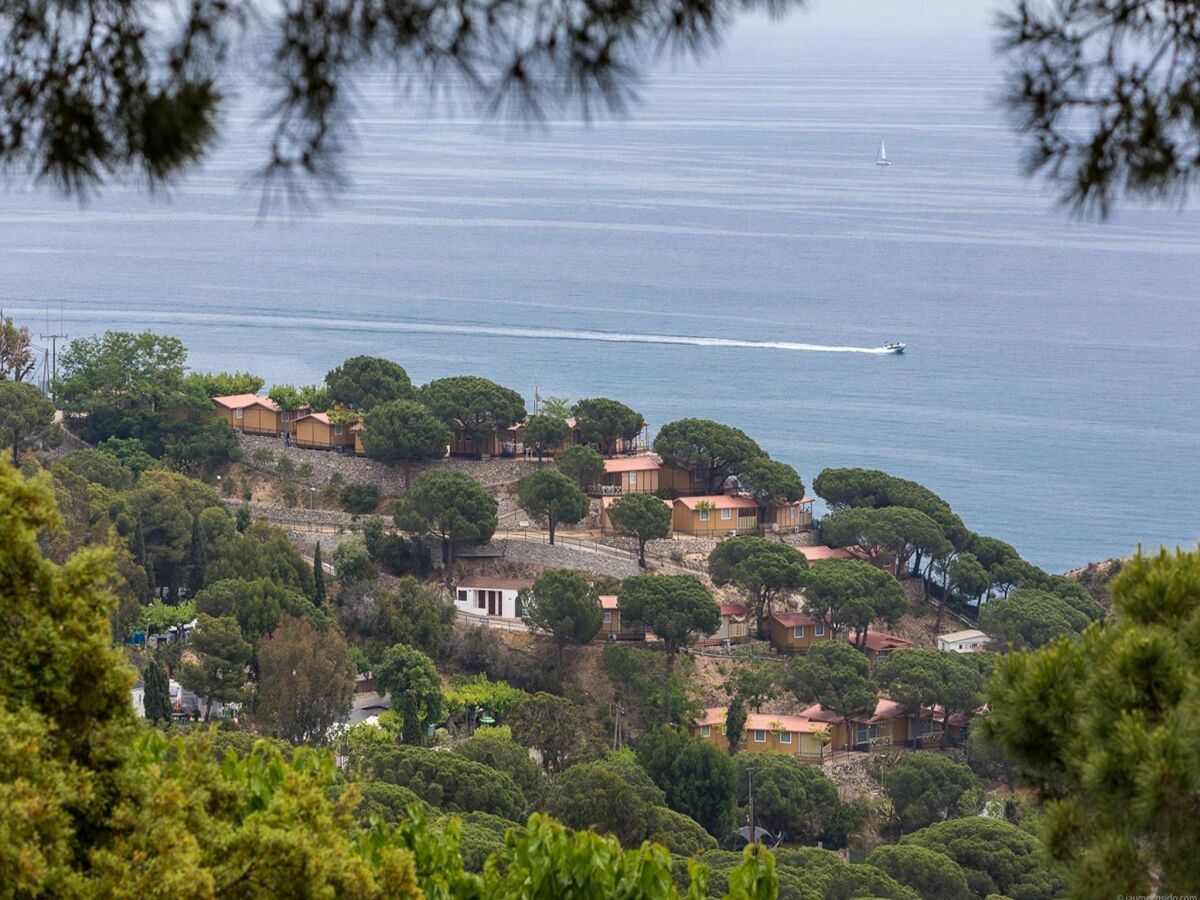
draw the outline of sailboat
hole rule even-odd
[[[881,140],[878,156],[875,164],[878,166],[891,166],[892,162],[887,158],[885,142]]]

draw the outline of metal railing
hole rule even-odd
[[[456,620],[472,626],[515,632],[529,632],[528,628],[522,620],[491,617],[485,614],[479,614],[456,608]]]
[[[635,551],[599,543],[595,541],[558,532],[555,536],[554,545],[621,559],[638,559]],[[524,542],[550,544],[548,532],[526,529],[497,530],[493,536],[493,540],[512,540]]]

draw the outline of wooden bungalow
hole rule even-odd
[[[355,447],[355,437],[350,424],[334,424],[326,413],[310,413],[293,421],[292,426],[292,441],[296,447],[308,449],[337,450],[344,452]]]
[[[461,427],[452,426],[453,435],[449,450],[451,456],[471,458],[496,457],[511,457],[517,455],[521,447],[520,436],[524,427],[521,422],[502,429],[496,429],[480,434],[473,435]]]
[[[906,745],[910,739],[911,716],[898,702],[885,698],[879,698],[872,716],[851,719],[849,736],[847,732],[845,718],[837,713],[823,708],[818,704],[801,711],[800,717],[829,725],[831,730],[830,747],[835,750],[851,750],[864,751],[880,745]]]
[[[764,752],[792,756],[805,761],[820,762],[831,729],[827,722],[811,720],[802,716],[790,716],[750,712],[747,717],[740,746],[742,752]],[[724,752],[728,752],[728,742],[725,732],[727,708],[718,707],[705,710],[704,715],[690,727],[691,733],[715,745]]]
[[[688,496],[708,494],[708,474],[706,470],[684,468],[663,460],[659,477],[661,487],[679,496]]]
[[[797,612],[775,613],[768,622],[769,641],[773,649],[782,654],[805,654],[814,643],[830,639],[830,630],[825,622],[816,619],[804,613]]]
[[[887,660],[894,651],[912,647],[912,642],[897,636],[877,631],[868,631],[865,636],[863,649],[873,664]]]
[[[752,635],[753,627],[753,618],[750,608],[743,604],[732,604],[720,603],[721,623],[717,631],[697,643],[701,645],[720,645],[726,642],[732,644],[741,643],[749,640]]]
[[[233,429],[248,434],[262,435],[277,437],[285,430],[281,418],[281,409],[268,397],[251,394],[212,397],[214,415],[228,423]]]
[[[596,639],[601,640],[644,641],[646,634],[644,627],[627,625],[622,622],[617,595],[600,595],[600,600],[603,613],[602,625]]]
[[[802,499],[791,503],[785,502],[774,504],[759,512],[764,529],[773,533],[795,533],[812,529],[814,524],[813,511],[813,498],[807,496]]]
[[[600,527],[602,533],[613,533],[615,530],[609,517],[609,511],[613,503],[617,502],[621,498],[618,496],[606,496],[601,499],[601,510]],[[673,510],[673,505],[671,501],[663,500],[662,503],[669,508]]]
[[[682,496],[673,501],[673,530],[679,534],[704,537],[724,536],[756,533],[759,528],[757,504],[749,498],[729,495]]]
[[[603,496],[618,496],[630,493],[657,493],[659,486],[659,475],[660,465],[657,459],[648,455],[613,458],[605,459],[605,473],[603,481],[593,489],[593,493]]]

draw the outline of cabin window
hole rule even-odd
[[[757,743],[765,743],[767,740],[767,732],[764,730],[754,730],[754,741]]]
[[[926,736],[932,733],[932,719],[919,718],[917,732],[919,735]]]
[[[692,482],[700,482],[705,480],[705,478],[701,471],[697,469],[692,471]]]
[[[793,637],[799,639],[804,638],[805,634],[805,626],[793,626]]]
[[[334,425],[334,432],[335,436],[341,436],[343,433],[343,425]]]
[[[792,744],[792,733],[784,731],[779,734],[779,741],[781,744],[785,744],[789,745]]]
[[[876,655],[877,660],[885,660],[889,658],[891,654],[891,650],[879,650]]]
[[[612,615],[611,611],[605,611],[603,614],[603,620],[604,624],[611,624],[612,620]]]
[[[825,627],[823,622],[818,622],[814,627],[814,636],[821,637],[825,635]]]
[[[637,472],[633,471],[628,473],[628,482],[631,488],[636,487],[637,483]]]
[[[867,744],[878,736],[878,730],[876,725],[858,724],[856,731],[856,744]]]
[[[699,521],[704,522],[709,522],[709,510],[699,510]]]
[[[707,725],[700,726],[700,736],[706,738],[711,735],[711,726]]]
[[[732,509],[725,508],[721,510],[721,516],[722,520],[730,520],[732,517]]]
[[[240,408],[236,410],[236,418],[243,419],[245,410]]]
[[[459,604],[466,604],[469,602],[468,597],[468,591],[461,589],[457,591],[458,599]]]

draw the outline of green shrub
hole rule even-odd
[[[339,496],[340,504],[345,512],[356,515],[361,515],[374,512],[380,501],[380,492],[378,487],[372,484],[361,484],[351,483],[341,489]]]
[[[254,463],[265,466],[270,465],[274,462],[275,456],[273,451],[264,447],[256,447],[251,454],[251,459]]]
[[[362,763],[363,775],[410,789],[425,802],[450,812],[487,812],[505,819],[516,820],[523,818],[527,803],[518,786],[506,775],[460,755],[413,746],[377,748],[368,753]]]

